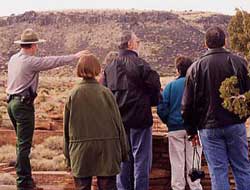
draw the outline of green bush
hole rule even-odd
[[[219,90],[220,92],[220,96],[223,100],[223,104],[222,102],[223,107],[231,112],[232,112],[242,118],[248,117],[250,114],[250,91],[247,92],[243,94],[240,94],[240,90],[237,88],[236,87],[238,83],[238,80],[236,76],[231,76],[233,77],[228,78],[224,81],[223,81]]]
[[[249,117],[250,113],[250,91],[249,91],[241,95],[238,87],[237,89],[238,80],[236,76],[231,77],[222,82],[220,89],[220,96],[223,100],[222,104],[224,108],[237,115],[241,118]],[[229,36],[230,44],[231,48],[235,50],[244,54],[246,59],[250,60],[250,14],[245,11],[241,11],[240,9],[236,9],[236,15],[232,17],[228,27]],[[249,70],[249,63],[248,68]],[[250,78],[250,72],[249,75]]]

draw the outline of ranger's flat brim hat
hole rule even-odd
[[[39,39],[37,34],[31,29],[25,29],[21,35],[21,40],[16,41],[13,43],[18,44],[36,44],[45,42],[47,40]]]

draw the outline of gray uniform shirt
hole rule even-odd
[[[16,54],[12,56],[8,64],[8,71],[7,88],[6,92],[11,95],[20,93],[29,88],[30,87],[32,88],[33,92],[36,92],[38,87],[39,72],[44,71],[58,67],[66,65],[74,61],[77,61],[77,59],[74,55],[62,56],[58,56],[40,57],[32,56],[25,54],[25,52],[21,50],[21,51]]]

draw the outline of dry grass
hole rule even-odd
[[[63,153],[62,154],[63,142],[63,137],[57,136],[55,137],[50,137],[46,139],[45,140],[42,144],[37,145],[32,149],[30,157],[31,159],[31,163],[33,170],[38,171],[62,171],[66,169],[65,159]],[[0,148],[0,163],[9,163],[14,160],[16,160],[16,150],[15,146],[11,145],[5,145],[1,147]]]
[[[0,149],[0,162],[5,163],[7,163],[11,161],[16,159],[16,147],[12,145],[3,145],[5,146],[1,146]]]
[[[1,112],[0,115],[0,127],[2,123],[3,121],[3,117]]]
[[[51,159],[44,159],[46,158],[38,159],[31,159],[31,163],[33,170],[40,171],[62,171],[66,169],[65,161],[64,157],[65,156],[61,154],[57,156],[56,156]]]
[[[45,140],[42,144],[36,146],[33,150],[31,154],[31,163],[33,170],[40,171],[61,171],[66,169],[65,160],[63,153],[62,155],[63,142],[63,138],[60,136],[56,136],[54,137],[50,137],[46,139]]]
[[[16,184],[16,180],[15,179],[11,174],[7,173],[2,173],[4,174],[0,174],[0,184],[3,185],[15,185]]]
[[[31,159],[53,159],[53,157],[57,156],[59,153],[56,151],[50,150],[52,149],[47,148],[42,144],[38,144],[40,145],[36,145],[36,147],[32,150],[31,155]]]
[[[39,95],[35,101],[36,113],[36,128],[43,128],[44,125],[53,126],[50,128],[55,129],[62,127],[62,121],[59,125],[52,122],[51,116],[59,113],[61,118],[64,108],[64,104],[65,100],[70,92],[75,83],[76,83],[80,80],[78,78],[66,77],[40,77],[39,92],[38,90]],[[11,122],[7,113],[6,102],[6,94],[4,93],[5,87],[0,86],[0,127],[11,129],[13,129]],[[173,79],[173,77],[161,77],[162,87],[164,87],[169,81]],[[6,76],[2,78],[4,79],[0,79],[0,83],[1,85],[1,80],[6,81]],[[53,86],[51,82],[51,81],[53,81]],[[69,70],[68,68],[64,71]],[[57,142],[62,142],[61,140]],[[149,47],[151,46],[146,46]],[[71,74],[72,76],[72,71]]]
[[[42,144],[45,145],[43,146],[51,150],[59,151],[61,152],[63,148],[63,137],[61,136],[55,136],[47,138]]]

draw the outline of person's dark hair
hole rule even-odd
[[[188,57],[182,56],[178,56],[175,60],[175,65],[181,77],[185,77],[188,69],[192,64],[194,62]]]
[[[120,42],[119,43],[118,48],[122,50],[123,49],[127,49],[128,47],[128,42],[131,40],[133,32],[131,31],[123,31],[120,38]]]
[[[28,49],[30,49],[32,46],[32,44],[20,44],[21,48]]]
[[[226,37],[224,32],[221,28],[217,27],[210,27],[207,31],[206,30],[205,39],[207,47],[212,49],[216,48],[220,48],[224,46],[225,44],[225,39]]]

